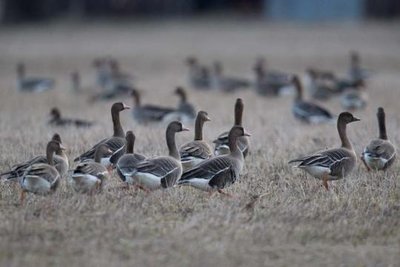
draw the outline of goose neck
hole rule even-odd
[[[112,114],[113,130],[113,136],[116,137],[124,137],[124,131],[121,124],[120,119],[119,111],[113,110],[111,116]]]
[[[337,124],[338,133],[341,141],[341,146],[348,149],[352,150],[353,149],[351,144],[348,138],[346,128],[347,128],[347,124],[342,121],[339,120]]]
[[[169,152],[169,156],[170,156],[178,160],[180,160],[180,157],[177,146],[176,147],[175,136],[176,132],[175,131],[171,129],[167,129],[166,134],[166,139],[167,145]]]

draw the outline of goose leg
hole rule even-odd
[[[148,194],[151,193],[151,192],[152,191],[147,188],[141,185],[137,184],[136,186],[138,186],[136,187],[144,191]]]
[[[365,161],[362,155],[360,158],[366,168],[368,172],[371,171],[371,170]]]
[[[328,176],[329,175],[325,174],[322,179],[323,183],[323,185],[327,191],[329,191],[328,182]]]
[[[218,193],[219,193],[228,197],[233,198],[233,195],[230,194],[223,191],[221,190],[223,189],[218,189]]]
[[[20,194],[20,205],[22,206],[24,203],[26,191],[24,190],[22,190]]]

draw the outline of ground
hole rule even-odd
[[[84,266],[372,266],[400,266],[400,166],[397,161],[388,173],[367,173],[360,163],[352,174],[345,179],[332,183],[331,192],[324,191],[320,182],[287,164],[289,160],[313,151],[339,145],[335,124],[307,126],[295,121],[290,111],[293,96],[271,99],[257,96],[252,90],[228,96],[217,92],[206,93],[190,90],[189,99],[200,109],[206,110],[213,120],[205,125],[205,138],[210,141],[221,132],[230,128],[233,122],[233,105],[236,98],[241,96],[245,102],[244,126],[251,134],[252,150],[240,180],[227,190],[234,198],[208,194],[189,188],[175,188],[150,194],[120,189],[122,185],[116,175],[109,180],[102,194],[91,196],[74,194],[63,179],[62,187],[53,195],[46,197],[29,195],[24,206],[18,206],[19,187],[0,181],[0,266],[50,266],[55,265]],[[137,87],[144,91],[143,102],[175,106],[177,99],[172,93],[176,85],[187,86],[184,59],[187,55],[196,55],[207,65],[217,58],[224,63],[226,73],[252,78],[251,66],[257,56],[264,55],[272,68],[302,74],[307,67],[314,66],[345,74],[350,50],[359,50],[364,64],[375,73],[368,83],[369,103],[367,109],[354,114],[362,120],[349,126],[349,135],[358,155],[369,140],[377,135],[376,110],[379,105],[386,108],[389,138],[397,145],[400,141],[399,92],[400,82],[400,37],[398,23],[349,23],[310,25],[274,24],[261,21],[244,21],[239,18],[235,20],[181,20],[169,21],[111,22],[62,23],[0,27],[0,139],[1,143],[0,170],[6,170],[13,164],[44,152],[45,144],[54,132],[60,133],[71,160],[100,139],[112,134],[109,110],[112,102],[87,104],[87,92],[77,96],[70,88],[69,75],[72,70],[80,70],[86,92],[93,90],[95,78],[91,63],[95,57],[109,55],[116,57],[126,71],[135,75]],[[121,113],[124,130],[132,129],[137,136],[136,150],[148,156],[166,154],[163,126],[144,127],[135,124],[129,111]],[[54,77],[57,81],[56,91],[35,95],[17,93],[15,83],[15,66],[18,61],[25,62],[29,74]],[[66,116],[95,120],[97,124],[93,129],[51,128],[46,124],[48,111],[57,105]],[[324,104],[336,115],[341,111],[338,98]],[[193,131],[176,136],[179,144],[192,139]],[[128,97],[124,102],[133,104]]]

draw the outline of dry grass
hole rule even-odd
[[[47,197],[29,196],[25,207],[18,207],[18,191],[5,182],[0,182],[0,266],[48,266],[52,265],[91,266],[317,266],[399,266],[400,260],[400,166],[397,162],[388,173],[369,174],[360,166],[346,179],[334,183],[332,192],[324,191],[318,182],[286,164],[288,160],[301,154],[339,144],[334,125],[307,127],[295,122],[290,113],[291,97],[272,99],[259,98],[251,92],[241,93],[245,103],[245,126],[252,135],[253,152],[246,161],[245,173],[239,182],[227,190],[239,198],[230,199],[219,196],[208,198],[206,194],[187,188],[176,188],[148,195],[120,190],[121,183],[115,176],[109,181],[103,193],[92,197],[74,194],[65,184],[54,195]],[[187,54],[195,54],[208,63],[217,58],[226,63],[227,72],[251,77],[250,66],[257,55],[266,55],[273,67],[300,73],[310,65],[344,72],[347,61],[347,51],[358,48],[364,57],[364,64],[378,72],[368,87],[371,101],[367,110],[356,113],[363,121],[349,126],[349,134],[358,152],[377,132],[375,113],[378,105],[387,108],[389,134],[394,143],[400,143],[399,74],[400,64],[398,24],[388,25],[375,24],[357,25],[348,24],[313,26],[270,25],[260,22],[230,23],[180,21],[163,23],[62,25],[6,28],[0,29],[0,137],[1,143],[0,170],[7,169],[9,165],[43,152],[46,141],[56,131],[61,134],[72,158],[99,139],[111,134],[108,102],[87,106],[85,96],[77,97],[70,92],[68,76],[71,69],[80,69],[87,87],[93,84],[94,74],[89,64],[94,57],[108,54],[119,58],[126,69],[136,74],[138,86],[146,90],[144,101],[174,105],[176,100],[171,94],[174,86],[185,83],[185,68],[181,62]],[[206,126],[205,135],[209,141],[231,125],[233,104],[236,97],[213,93],[191,92],[191,100],[200,108],[208,111],[213,121]],[[40,95],[23,95],[15,92],[14,67],[18,60],[25,61],[31,73],[50,75],[58,79],[58,90]],[[163,127],[144,128],[135,124],[126,111],[122,116],[125,130],[132,129],[137,135],[137,151],[150,156],[166,152]],[[49,108],[58,105],[66,116],[94,119],[99,124],[91,130],[59,129],[49,128],[45,122]],[[341,112],[337,98],[326,104],[336,113]],[[178,135],[179,144],[191,139],[192,133]],[[252,203],[253,195],[264,194],[262,198]]]

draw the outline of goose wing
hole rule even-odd
[[[81,161],[89,159],[93,159],[96,150],[100,145],[105,144],[113,153],[117,151],[122,147],[124,146],[126,142],[125,138],[115,137],[110,137],[112,138],[107,138],[102,140],[96,144],[90,149],[82,154],[78,157],[74,159],[75,163],[77,161]]]
[[[175,159],[168,157],[158,157],[154,158],[145,160],[138,164],[136,168],[137,172],[150,174],[162,179],[161,180],[161,185],[165,188],[174,185],[179,178],[181,171],[181,165]]]
[[[98,176],[99,174],[103,174],[107,173],[107,169],[102,165],[98,163],[94,162],[83,162],[78,164],[73,173],[74,174],[89,174],[94,176]]]
[[[207,159],[211,157],[212,156],[212,152],[210,147],[205,142],[201,141],[193,141],[183,145],[180,149],[180,155],[183,162],[184,160],[189,158],[192,157],[203,159]]]
[[[140,108],[140,110],[143,117],[150,120],[161,121],[165,115],[176,111],[175,109],[171,108],[161,107],[153,105],[146,105]]]
[[[365,148],[364,153],[368,153],[369,154],[373,157],[380,158],[382,158],[388,161],[395,157],[395,155],[396,155],[394,146],[389,142],[387,140],[377,139],[376,139],[371,141],[369,145]]]
[[[47,181],[51,186],[51,187],[56,186],[57,186],[60,175],[56,169],[52,166],[47,164],[39,163],[38,164],[34,164],[28,167],[25,171],[23,175],[23,180],[27,177],[31,177],[29,178],[35,177],[43,179]]]

